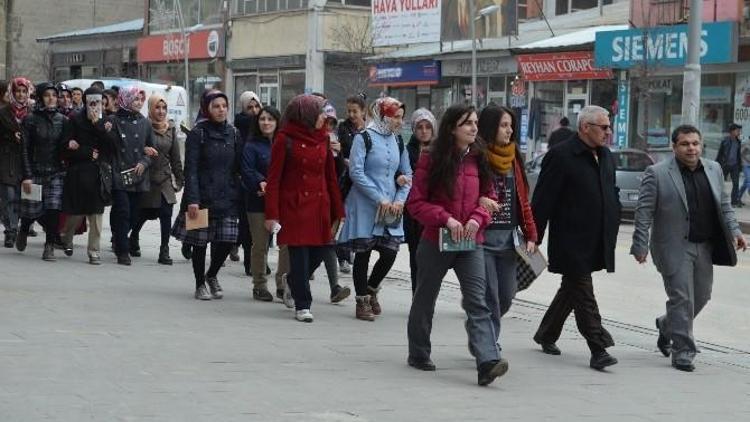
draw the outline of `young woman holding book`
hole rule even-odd
[[[381,313],[378,295],[380,284],[394,264],[399,247],[404,238],[402,217],[404,204],[410,190],[411,168],[408,155],[398,135],[402,124],[405,108],[402,103],[393,98],[385,97],[377,100],[371,107],[372,119],[365,130],[354,137],[349,162],[349,176],[352,182],[352,186],[346,198],[346,210],[347,218],[338,240],[354,252],[353,278],[356,294],[355,317],[362,320],[373,321],[375,316]],[[378,252],[379,256],[369,277],[368,272],[370,257],[373,250]],[[397,183],[397,174],[401,181]]]
[[[184,243],[192,246],[192,264],[196,285],[195,298],[200,300],[221,299],[224,292],[218,281],[217,275],[238,237],[238,224],[240,189],[239,166],[242,147],[239,131],[227,122],[228,99],[224,93],[214,90],[205,92],[201,99],[201,113],[208,118],[196,124],[187,137],[185,149],[185,188],[179,214],[172,228],[173,236]],[[207,212],[208,227],[187,230],[187,218],[197,222],[206,211]],[[206,251],[208,243],[212,244],[210,268],[205,272]]]
[[[463,298],[462,304],[467,316],[466,327],[469,339],[469,348],[476,361],[479,385],[487,385],[508,371],[508,362],[500,358],[490,311],[485,298],[487,286],[485,275],[484,252],[477,247],[454,251],[442,251],[439,243],[440,231],[445,230],[454,243],[483,243],[483,230],[491,221],[490,213],[478,203],[481,196],[495,198],[492,182],[492,175],[486,154],[481,144],[476,142],[477,128],[477,115],[473,107],[460,104],[447,109],[441,121],[437,137],[432,143],[428,153],[423,153],[418,163],[411,192],[407,206],[411,216],[424,226],[417,254],[418,267],[417,282],[408,321],[409,365],[420,370],[435,371],[435,364],[430,360],[431,349],[430,336],[434,311],[442,280],[449,269],[453,268],[458,278]]]
[[[509,310],[517,288],[515,243],[518,238],[517,229],[521,229],[525,242],[524,246],[529,253],[536,251],[537,232],[529,200],[529,187],[524,170],[524,161],[517,142],[517,121],[512,111],[506,107],[491,104],[482,110],[479,117],[478,130],[478,137],[486,145],[489,163],[492,170],[493,186],[498,198],[497,202],[489,198],[481,198],[480,202],[492,213],[492,221],[484,233],[485,240],[483,244],[487,282],[486,300],[491,312],[497,341],[500,335],[500,318]]]
[[[265,198],[266,229],[270,232],[278,230],[278,244],[288,246],[290,261],[290,273],[287,279],[287,285],[294,300],[295,319],[302,322],[313,322],[313,316],[310,310],[312,302],[309,279],[312,270],[320,264],[331,245],[336,229],[345,216],[335,169],[334,158],[329,147],[329,137],[325,127],[324,99],[315,95],[299,95],[291,100],[284,112],[280,129],[271,148],[271,162],[268,173]]]

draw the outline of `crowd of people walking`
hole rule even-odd
[[[5,247],[25,251],[34,221],[45,230],[42,260],[56,261],[55,249],[72,256],[74,235],[88,231],[87,253],[90,265],[101,265],[102,216],[109,205],[112,249],[119,265],[131,265],[141,254],[140,233],[147,220],[159,220],[159,264],[172,265],[170,235],[182,243],[181,254],[191,260],[197,300],[221,299],[224,295],[218,276],[227,259],[239,260],[242,246],[245,272],[252,280],[251,296],[260,302],[282,301],[300,322],[314,322],[310,281],[316,268],[324,263],[330,286],[330,302],[342,302],[352,291],[339,283],[339,273],[352,273],[356,320],[373,321],[386,310],[379,293],[403,243],[408,245],[413,296],[407,324],[409,366],[433,372],[430,337],[436,302],[444,276],[451,268],[459,279],[470,353],[475,357],[479,385],[488,385],[510,369],[502,350],[501,319],[509,310],[519,285],[519,257],[536,254],[548,227],[549,271],[562,275],[561,285],[533,338],[548,355],[562,354],[556,343],[571,311],[591,351],[590,367],[601,370],[618,362],[607,350],[615,342],[603,325],[594,293],[592,272],[614,271],[620,209],[614,162],[607,143],[612,134],[608,111],[591,105],[578,112],[576,128],[557,131],[531,197],[519,139],[519,122],[513,110],[493,103],[480,110],[465,104],[451,105],[438,120],[427,108],[409,111],[399,99],[383,96],[368,103],[364,93],[346,98],[346,118],[340,124],[334,105],[319,93],[294,96],[282,113],[250,91],[240,95],[240,112],[229,122],[229,97],[215,89],[202,93],[198,118],[184,143],[184,165],[176,126],[168,118],[168,100],[157,94],[149,96],[136,85],[112,89],[96,84],[84,90],[51,83],[33,84],[22,77],[7,83],[7,103],[0,108],[0,200]],[[653,225],[651,249],[669,295],[666,314],[657,319],[659,350],[680,370],[693,371],[692,320],[710,298],[711,265],[736,265],[736,248],[747,248],[730,203],[737,204],[737,193],[725,193],[720,179],[743,160],[742,152],[727,141],[720,154],[724,167],[701,157],[701,133],[692,126],[680,126],[672,136],[675,159],[648,169],[641,188],[632,253],[643,264],[649,251],[649,231]],[[271,292],[269,252],[274,236],[280,251]],[[406,143],[400,134],[405,120],[410,121],[412,136]],[[669,176],[677,183],[677,191],[665,187]]]

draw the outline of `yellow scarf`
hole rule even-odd
[[[508,173],[511,168],[515,155],[515,145],[513,142],[503,146],[494,145],[494,144],[488,146],[488,156],[490,164],[495,170],[503,174]]]

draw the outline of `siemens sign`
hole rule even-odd
[[[605,68],[616,68],[623,69],[641,65],[671,67],[683,66],[686,62],[688,41],[688,25],[675,25],[675,26],[600,32],[596,32],[595,53],[595,66]],[[717,22],[702,24],[700,51],[702,64],[714,64],[735,62],[737,49],[737,28],[735,22]]]

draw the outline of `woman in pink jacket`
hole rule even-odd
[[[486,284],[484,256],[481,246],[473,250],[453,252],[441,252],[438,244],[440,228],[447,228],[453,240],[472,239],[481,245],[484,229],[491,221],[491,215],[478,203],[481,196],[496,197],[492,187],[492,176],[486,153],[476,140],[478,119],[474,108],[466,105],[455,105],[448,108],[441,121],[437,137],[432,143],[429,152],[423,153],[418,162],[407,207],[411,216],[424,226],[417,252],[417,283],[409,316],[408,327],[409,352],[408,365],[421,370],[434,371],[436,367],[430,358],[431,349],[430,336],[435,305],[443,278],[451,267],[458,277],[463,298],[463,306],[468,318],[466,327],[469,338],[469,348],[476,360],[479,385],[487,385],[509,370],[507,361],[500,359],[490,311],[485,298]]]

